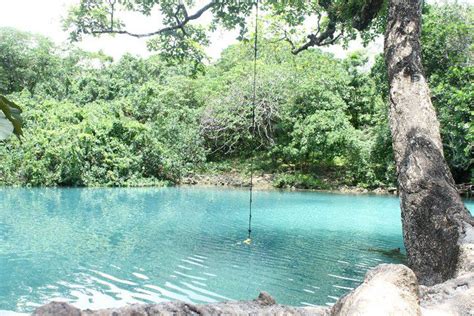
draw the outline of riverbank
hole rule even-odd
[[[393,187],[380,187],[372,189],[354,186],[342,185],[338,182],[326,177],[323,177],[312,183],[301,181],[285,182],[281,179],[282,175],[276,174],[258,172],[253,177],[253,188],[260,190],[267,190],[278,189],[298,191],[336,192],[350,194],[387,194],[394,195],[398,194],[397,188]],[[250,186],[250,176],[234,171],[233,172],[213,173],[197,173],[183,177],[179,184],[180,185],[203,186],[211,186],[232,187],[245,188]]]
[[[391,195],[398,195],[398,189],[394,186],[388,186],[372,188],[367,188],[342,184],[338,180],[330,179],[329,177],[313,178],[318,180],[308,181],[282,181],[284,175],[271,173],[257,172],[253,177],[253,187],[258,190],[266,190],[279,189],[297,191],[304,191],[327,192],[350,194],[368,194]],[[184,176],[177,185],[204,186],[214,186],[227,187],[248,188],[250,185],[250,176],[236,171],[228,171],[230,172],[212,173],[196,173]],[[471,198],[474,196],[474,184],[455,184],[462,197]]]

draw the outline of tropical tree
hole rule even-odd
[[[452,176],[444,158],[439,125],[430,97],[430,93],[421,62],[421,48],[420,43],[422,2],[418,0],[396,0],[337,1],[326,0],[310,2],[306,1],[269,1],[262,2],[263,9],[281,18],[290,29],[281,28],[283,39],[290,43],[294,54],[298,54],[314,46],[330,45],[342,41],[347,42],[356,38],[359,33],[364,41],[368,41],[377,33],[385,29],[385,60],[388,72],[390,108],[390,125],[401,200],[404,237],[409,263],[423,284],[439,283],[453,276],[459,259],[460,247],[464,240],[467,225],[472,227],[473,221],[455,188]],[[195,3],[191,0],[184,1],[132,0],[81,0],[80,4],[72,8],[66,22],[73,39],[78,40],[84,35],[117,34],[150,38],[149,46],[168,58],[173,57],[180,59],[193,58],[197,63],[203,59],[202,48],[207,42],[207,36],[202,26],[191,23],[207,12],[213,13],[212,28],[219,24],[229,28],[240,26],[241,35],[245,35],[245,17],[252,12],[253,2],[239,1],[210,1],[194,11],[189,10]],[[124,11],[133,11],[148,15],[157,8],[161,11],[164,27],[141,34],[128,31],[119,14]],[[293,29],[311,17],[315,18],[314,32],[310,33],[304,43],[294,39]]]
[[[53,42],[45,37],[9,28],[0,28],[0,55],[3,57],[0,60],[0,93],[7,94],[20,91],[24,89],[34,92],[37,84],[47,78],[54,80],[57,76],[55,72],[59,69],[59,60],[58,56],[54,54],[56,48]]]

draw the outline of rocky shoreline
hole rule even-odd
[[[250,187],[250,178],[242,176],[242,174],[235,172],[225,172],[227,173],[213,174],[195,174],[187,176],[182,179],[180,183],[182,185],[211,186],[238,187]],[[273,182],[275,178],[275,174],[259,174],[254,176],[253,180],[253,184],[254,188],[261,189],[275,189]]]
[[[253,179],[253,188],[260,190],[280,190],[305,191],[331,192],[334,193],[357,194],[398,195],[398,189],[395,187],[380,187],[373,189],[362,188],[357,186],[339,185],[335,185],[329,189],[325,188],[305,188],[297,186],[289,186],[282,188],[275,187],[274,182],[276,178],[276,175],[271,173],[257,173]],[[195,174],[186,176],[181,179],[179,185],[202,186],[212,186],[229,187],[244,188],[250,186],[250,178],[237,172],[224,172],[226,173],[208,174]],[[474,184],[455,184],[458,191],[463,197],[470,198],[474,197]]]
[[[262,173],[253,176],[253,188],[260,190],[280,190],[303,191],[334,192],[352,194],[365,194],[398,195],[398,190],[394,187],[381,188],[372,189],[372,190],[354,186],[341,185],[330,189],[316,188],[304,188],[297,186],[292,186],[281,188],[277,188],[273,185],[276,178],[276,174]],[[245,188],[250,186],[250,181],[249,177],[245,177],[236,172],[226,172],[228,173],[214,174],[195,174],[184,177],[179,184],[187,186],[215,186],[228,187]]]

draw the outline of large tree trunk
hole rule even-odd
[[[390,123],[398,177],[405,247],[407,251],[409,265],[415,272],[421,284],[431,285],[444,281],[454,276],[459,261],[460,245],[473,222],[455,187],[452,176],[444,159],[438,121],[430,99],[430,92],[422,69],[420,41],[421,21],[421,0],[390,0],[387,28],[385,36],[385,59],[387,64],[390,87]]]

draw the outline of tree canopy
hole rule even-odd
[[[79,4],[71,9],[64,25],[70,32],[72,41],[80,40],[84,35],[119,34],[142,38],[149,38],[148,47],[168,59],[189,60],[200,63],[205,56],[203,47],[209,44],[209,32],[220,26],[227,29],[240,28],[240,39],[246,38],[247,30],[246,18],[251,14],[256,1],[210,0],[206,2],[190,0],[184,1],[132,0],[81,0]],[[382,0],[358,0],[342,1],[338,0],[310,1],[303,0],[289,1],[268,0],[259,2],[263,12],[273,17],[272,24],[277,24],[281,39],[291,43],[291,51],[296,54],[310,47],[329,45],[342,41],[346,43],[356,38],[359,33],[366,43],[382,31],[385,23],[385,9],[386,3]],[[132,32],[122,18],[129,12],[140,13],[147,17],[157,13],[161,16],[162,26],[143,33]],[[302,26],[307,21],[312,21],[309,34],[301,35],[296,26]],[[210,25],[204,25],[196,23],[202,16],[209,13],[212,15]]]

